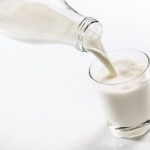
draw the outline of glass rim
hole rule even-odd
[[[128,49],[123,49],[113,50],[107,53],[109,54],[116,53],[114,52],[128,51],[130,50],[132,52],[136,52],[140,53],[146,57],[144,58],[147,58],[148,63],[146,65],[143,70],[143,71],[133,78],[122,82],[116,83],[108,83],[101,81],[96,80],[93,76],[91,72],[91,69],[94,64],[94,63],[98,61],[97,59],[93,61],[89,68],[89,75],[91,79],[97,83],[98,83],[105,86],[114,86],[126,84],[132,82],[130,81],[134,81],[140,78],[148,69],[150,65],[150,56],[149,58],[148,54],[141,50],[126,48]]]

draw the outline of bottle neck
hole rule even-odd
[[[87,32],[91,33],[88,35],[92,36],[92,33],[94,37],[94,34],[97,34],[99,37],[100,38],[102,34],[102,27],[101,23],[97,20],[93,18],[89,17],[85,17],[87,18],[84,18],[78,26],[77,35],[75,46],[77,49],[83,52],[87,52],[89,50],[86,47],[85,42],[84,44],[84,40],[87,38],[91,38],[89,37],[87,37]]]

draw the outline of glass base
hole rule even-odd
[[[150,120],[145,121],[144,123],[137,125],[139,126],[127,127],[119,127],[113,126],[109,123],[108,122],[108,127],[109,127],[113,135],[117,137],[124,138],[132,138],[140,136],[146,133],[150,130]]]

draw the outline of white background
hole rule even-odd
[[[148,150],[150,146],[150,136],[148,133],[146,136],[132,140],[125,140],[112,137],[105,125],[105,121],[101,102],[98,98],[92,83],[88,75],[88,68],[94,58],[92,55],[80,52],[72,47],[61,45],[34,45],[18,42],[1,35],[0,36],[0,120],[0,150],[85,150],[142,150],[140,149]],[[70,4],[77,10],[83,14],[97,18],[103,25],[103,42],[107,51],[114,49],[131,48],[142,50],[150,54],[150,0],[74,0],[74,1],[68,0],[69,5]]]

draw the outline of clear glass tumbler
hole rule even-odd
[[[130,60],[137,62],[143,66],[142,71],[133,78],[125,81],[121,81],[116,83],[111,84],[101,81],[98,77],[98,73],[101,73],[103,67],[101,63],[97,60],[91,65],[89,70],[89,74],[92,80],[93,80],[103,105],[102,107],[104,108],[106,120],[107,120],[107,124],[111,131],[114,136],[120,137],[131,138],[139,136],[145,133],[149,130],[150,106],[150,99],[149,76],[150,78],[149,69],[150,60],[148,56],[148,55],[141,51],[128,49],[126,50],[120,50],[114,51],[109,54],[110,59],[113,61],[125,59]],[[129,71],[130,71],[129,68],[125,68]]]

